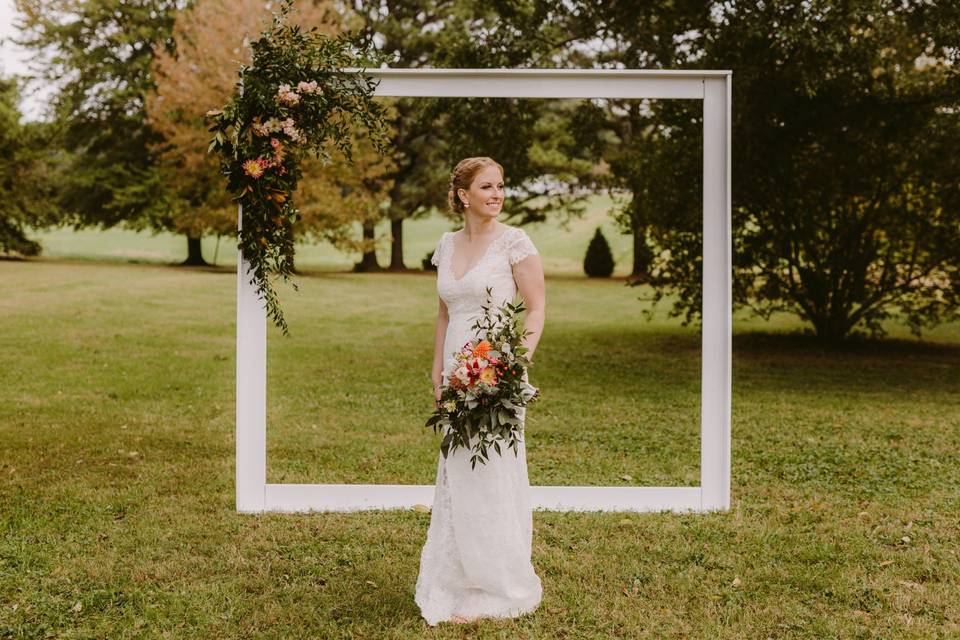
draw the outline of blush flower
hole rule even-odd
[[[296,128],[293,118],[288,118],[281,122],[283,133],[287,135],[295,143],[303,141],[302,133]]]
[[[251,128],[255,135],[262,137],[269,135],[270,131],[267,125],[261,122],[259,116],[252,121]]]
[[[262,122],[259,116],[254,118],[251,124],[251,128],[254,134],[261,137],[265,137],[274,132],[280,131],[283,127],[283,123],[275,118],[269,118],[266,122]]]
[[[276,138],[271,138],[270,142],[274,152],[272,160],[272,164],[279,167],[282,163],[285,156],[285,149],[281,141]]]
[[[295,89],[300,93],[313,94],[319,93],[319,89],[316,81],[300,81]]]
[[[282,105],[289,106],[294,106],[298,104],[300,100],[300,95],[294,91],[291,90],[290,85],[286,84],[281,84],[278,88],[277,99]]]

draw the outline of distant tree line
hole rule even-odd
[[[300,1],[300,21],[330,34],[347,30],[395,55],[394,68],[652,68],[733,70],[733,162],[734,304],[766,317],[778,310],[797,314],[825,341],[865,332],[880,334],[882,321],[896,314],[915,331],[960,318],[960,158],[954,149],[960,128],[960,9],[948,2],[906,3],[878,0],[841,3],[655,1],[648,3],[527,0],[483,3],[449,0]],[[35,51],[39,74],[59,87],[46,122],[22,124],[14,79],[0,82],[0,251],[30,255],[39,250],[28,230],[55,225],[143,228],[172,231],[187,238],[189,263],[202,265],[201,237],[232,234],[237,220],[213,161],[206,153],[205,112],[222,104],[236,82],[238,65],[250,59],[244,44],[269,14],[261,1],[18,0],[20,42]],[[611,212],[620,230],[634,239],[630,284],[649,286],[655,302],[668,295],[685,322],[699,322],[702,274],[702,108],[697,101],[629,100],[422,99],[389,99],[395,154],[387,159],[361,150],[354,165],[313,166],[298,196],[304,215],[297,232],[302,240],[327,242],[358,255],[357,270],[379,270],[374,229],[379,220],[390,220],[390,270],[404,269],[403,222],[443,210],[449,169],[465,155],[491,155],[507,166],[511,195],[510,222],[563,221],[579,215],[589,190],[612,189],[633,195]]]

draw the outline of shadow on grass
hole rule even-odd
[[[819,339],[809,330],[802,330],[787,332],[756,331],[735,332],[732,338],[734,355],[764,355],[768,354],[796,356],[868,356],[872,357],[901,356],[933,357],[939,360],[946,359],[960,359],[960,345],[946,342],[935,342],[919,339],[852,337],[843,341],[825,342]]]

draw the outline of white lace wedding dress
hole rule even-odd
[[[434,500],[426,542],[422,549],[415,599],[425,620],[432,626],[457,616],[469,619],[480,617],[511,618],[536,610],[542,598],[542,584],[531,563],[532,510],[524,441],[520,441],[515,451],[501,446],[502,456],[490,448],[488,462],[470,469],[470,452],[461,447],[445,458],[439,452]],[[479,261],[458,280],[451,267],[454,232],[445,232],[438,243],[432,261],[438,268],[437,289],[448,310],[450,318],[445,337],[443,379],[445,385],[452,369],[453,353],[476,336],[471,327],[483,313],[481,306],[486,303],[486,287],[492,287],[491,302],[494,308],[514,299],[517,289],[511,266],[537,251],[525,230],[505,225]],[[522,424],[526,412],[522,408],[518,414]]]

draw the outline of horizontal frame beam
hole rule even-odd
[[[704,99],[703,80],[708,77],[722,78],[723,71],[714,73],[643,70],[577,70],[451,69],[394,69],[390,70],[367,70],[366,74],[379,81],[375,94],[379,97],[438,97],[461,98],[467,97],[560,99],[564,98],[653,99]]]
[[[282,512],[343,512],[379,509],[402,509],[419,505],[430,506],[436,488],[432,485],[336,484],[266,484],[265,489],[264,510]],[[567,511],[633,511],[640,512],[669,511],[680,512],[699,511],[701,507],[701,487],[611,487],[589,486],[535,486],[530,488],[534,510]]]

